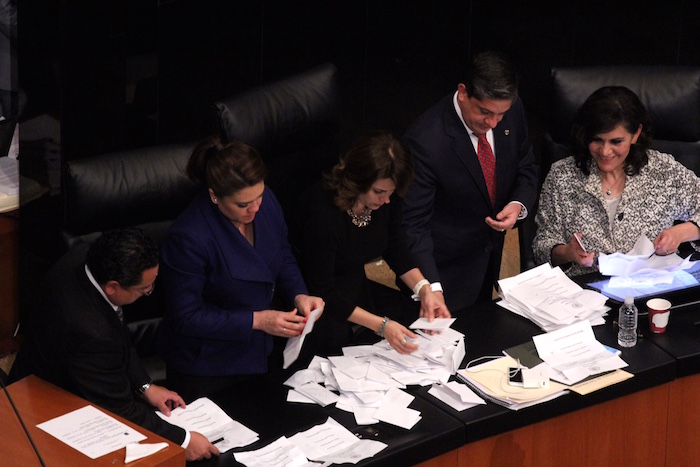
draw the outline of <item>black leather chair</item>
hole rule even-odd
[[[331,166],[337,158],[336,137],[340,127],[340,117],[335,66],[327,64],[303,73],[249,91],[216,104],[216,130],[227,140],[242,140],[259,150],[269,170],[267,183],[275,191],[289,219],[293,217],[294,203],[302,191],[320,177],[321,171]],[[184,144],[162,145],[112,153],[66,162],[63,167],[62,201],[63,207],[62,243],[66,250],[81,241],[93,241],[102,231],[124,227],[139,227],[159,242],[172,222],[189,203],[199,189],[186,177],[186,166],[196,142]],[[125,316],[136,348],[154,379],[159,379],[165,371],[155,349],[155,336],[163,311],[157,284],[153,294],[125,307]]]
[[[593,67],[569,67],[553,68],[551,73],[550,120],[549,130],[544,138],[543,147],[542,175],[543,180],[552,163],[568,155],[565,146],[568,140],[572,123],[576,112],[590,94],[601,87],[611,85],[626,86],[638,95],[651,117],[654,138],[652,148],[671,154],[687,167],[700,174],[700,67],[650,66],[597,66]]]
[[[671,154],[680,162],[700,176],[700,67],[652,66],[589,66],[585,67],[554,67],[551,73],[548,132],[543,137],[540,184],[544,180],[553,162],[568,156],[567,145],[573,120],[577,111],[589,95],[601,87],[612,85],[626,86],[638,95],[651,117],[653,134],[652,148]],[[534,214],[528,217],[521,242],[521,266],[524,270],[535,266],[531,243],[535,234]]]
[[[185,169],[195,143],[174,145],[162,145],[112,153],[71,161],[64,164],[62,173],[63,221],[61,233],[63,244],[66,250],[78,241],[94,239],[102,231],[124,227],[139,227],[159,241],[170,224],[189,203],[198,189],[187,177]]]
[[[81,242],[94,240],[102,231],[125,227],[138,227],[159,242],[172,222],[189,203],[197,191],[197,186],[186,177],[185,169],[195,143],[188,144],[155,146],[105,154],[94,157],[71,161],[64,163],[62,199],[63,209],[62,242],[66,251]],[[165,366],[157,354],[156,336],[162,313],[161,297],[157,285],[152,295],[143,297],[132,304],[125,306],[125,319],[135,347],[153,380],[165,379]]]
[[[296,221],[296,203],[304,190],[321,178],[322,171],[329,170],[338,160],[338,137],[341,126],[340,98],[337,80],[337,69],[333,64],[327,63],[304,72],[267,84],[262,85],[215,103],[213,118],[215,128],[224,140],[237,140],[245,142],[259,151],[269,171],[266,182],[281,202],[288,225]]]

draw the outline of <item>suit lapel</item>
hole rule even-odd
[[[265,231],[266,227],[263,219],[265,214],[262,208],[258,211],[254,222],[255,230],[255,241],[258,249],[251,246],[247,241],[224,216],[220,214],[213,204],[207,203],[205,207],[206,216],[217,243],[224,258],[229,273],[233,279],[241,279],[264,282],[275,282],[271,272],[266,262],[257,250],[263,248],[270,241],[265,237],[270,233]]]

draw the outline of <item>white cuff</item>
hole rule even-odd
[[[186,450],[190,442],[191,436],[190,432],[187,430],[185,430],[186,434],[185,438],[180,446]]]
[[[419,281],[414,288],[414,294],[410,297],[415,301],[420,301],[420,297],[416,290],[417,287],[419,292],[424,285],[430,284],[427,280]],[[443,292],[442,286],[440,282],[435,282],[429,285],[433,292]]]
[[[413,288],[413,293],[414,295],[418,295],[423,286],[428,285],[430,284],[428,280],[424,279],[422,279],[415,284]]]

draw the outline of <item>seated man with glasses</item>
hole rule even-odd
[[[123,318],[122,306],[130,304],[153,291],[159,265],[158,248],[154,241],[135,228],[104,232],[94,243],[77,245],[62,257],[48,272],[29,321],[24,341],[10,375],[12,381],[32,373],[184,447],[188,461],[219,455],[218,449],[199,433],[187,431],[163,421],[155,412],[155,408],[168,416],[173,408],[186,405],[177,393],[152,383],[132,345]]]

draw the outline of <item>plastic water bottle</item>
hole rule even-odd
[[[634,303],[634,297],[628,295],[625,299],[624,303],[619,310],[618,325],[619,329],[618,334],[618,344],[622,347],[632,347],[636,345],[637,341],[637,333],[638,311]]]

